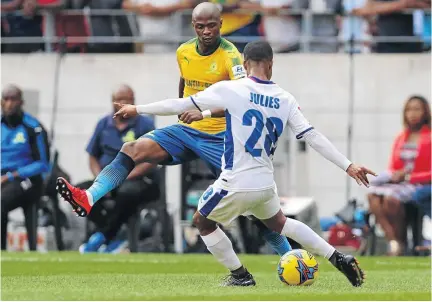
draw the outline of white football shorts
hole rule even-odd
[[[266,189],[259,191],[237,192],[230,192],[214,184],[207,189],[201,197],[198,206],[198,210],[200,214],[209,219],[227,226],[238,217],[241,216],[248,216],[252,215],[261,220],[270,218],[277,214],[280,209],[280,200],[278,195],[276,186],[272,188]]]

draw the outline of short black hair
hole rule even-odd
[[[266,60],[272,60],[273,58],[273,51],[269,43],[266,41],[258,40],[260,41],[254,41],[247,44],[244,49],[244,59],[258,62]]]

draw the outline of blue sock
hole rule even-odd
[[[109,192],[117,187],[122,184],[129,174],[134,168],[135,164],[131,157],[122,152],[119,152],[113,161],[102,170],[95,180],[91,187],[86,192],[90,193],[93,199],[93,204],[95,203]]]
[[[254,220],[255,225],[259,228],[259,233],[273,249],[276,252],[281,256],[288,252],[292,250],[292,248],[289,243],[286,237],[276,232],[272,231],[265,226],[262,222],[258,220]]]

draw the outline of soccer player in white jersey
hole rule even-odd
[[[235,81],[224,81],[214,84],[205,90],[187,98],[170,99],[146,105],[135,106],[123,104],[115,116],[131,117],[139,114],[176,115],[194,108],[205,110],[216,108],[224,108],[226,112],[225,148],[222,161],[222,174],[207,190],[200,199],[198,210],[195,214],[193,221],[209,251],[231,272],[223,285],[232,286],[246,286],[255,285],[255,281],[250,273],[246,270],[233,250],[232,244],[224,232],[216,224],[228,224],[241,215],[252,215],[259,219],[269,228],[293,239],[309,250],[330,260],[333,265],[346,276],[353,286],[361,286],[364,280],[364,274],[353,256],[343,254],[336,250],[310,228],[301,222],[285,217],[280,208],[280,202],[274,180],[272,160],[278,140],[287,124],[295,133],[298,138],[304,138],[308,144],[323,156],[341,168],[361,185],[369,186],[367,174],[375,175],[375,173],[364,167],[353,164],[332,145],[330,141],[312,127],[300,111],[298,103],[293,96],[271,81],[273,60],[273,53],[269,43],[262,41],[248,43],[244,51],[244,65],[249,77]]]

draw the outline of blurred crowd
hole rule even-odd
[[[240,52],[248,41],[265,36],[277,52],[288,53],[301,51],[326,53],[343,52],[414,53],[430,51],[431,23],[431,0],[212,0],[219,5],[223,13],[222,34],[235,43]],[[154,52],[172,52],[182,42],[193,36],[190,11],[197,4],[205,1],[193,0],[2,0],[2,17],[1,30],[2,38],[45,37],[66,37],[66,52],[115,53]],[[47,50],[47,44],[40,40],[27,40],[10,43],[2,42],[2,52],[13,53],[27,53]],[[53,50],[58,49],[58,42],[49,45]]]

